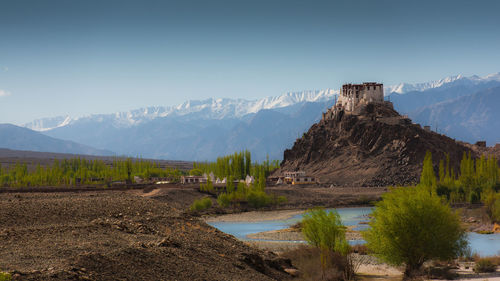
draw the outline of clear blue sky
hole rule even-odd
[[[209,1],[91,0],[0,0],[0,122],[20,124],[38,118],[69,114],[73,116],[94,113],[108,113],[153,105],[174,105],[189,99],[202,99],[210,97],[238,97],[250,99],[278,95],[284,92],[312,89],[337,88],[344,82],[379,81],[389,84],[404,82],[422,82],[456,74],[483,75],[500,71],[500,1],[470,1],[342,0],[338,1],[252,0]]]

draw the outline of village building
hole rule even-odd
[[[307,174],[303,171],[296,171],[292,172],[285,172],[284,174],[285,176],[283,180],[284,183],[295,185],[306,184],[312,184],[316,183],[316,179],[314,177],[306,175]]]
[[[208,179],[208,177],[206,176],[181,176],[181,184],[194,184],[203,183],[207,183]]]

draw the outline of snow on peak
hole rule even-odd
[[[395,85],[385,87],[385,93],[389,94],[393,93],[402,94],[413,91],[423,91],[434,88],[437,88],[456,81],[465,81],[475,83],[475,84],[484,82],[493,81],[500,81],[500,72],[480,77],[475,75],[468,77],[461,75],[450,76],[439,80],[428,82],[411,84],[409,83],[403,83]]]
[[[285,107],[304,102],[321,102],[333,99],[338,92],[331,89],[316,91],[291,92],[275,97],[268,97],[257,100],[234,99],[222,98],[211,98],[204,100],[189,100],[176,106],[162,107],[163,106],[142,108],[125,112],[118,112],[111,114],[98,114],[76,118],[72,118],[68,116],[61,117],[38,119],[23,126],[38,131],[46,131],[66,126],[75,122],[86,120],[91,120],[97,122],[109,122],[116,127],[129,127],[158,118],[169,116],[181,116],[189,114],[196,114],[196,118],[209,118],[213,119],[234,118],[239,118],[248,114],[256,113],[264,109],[272,109]]]

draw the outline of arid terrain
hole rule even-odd
[[[307,133],[297,140],[292,148],[285,151],[281,169],[275,172],[276,177],[287,171],[302,170],[315,177],[322,183],[344,186],[382,186],[416,184],[418,180],[426,150],[432,152],[436,164],[449,153],[451,165],[456,171],[460,170],[458,164],[464,152],[472,151],[469,147],[444,135],[422,129],[420,125],[414,124],[410,120],[396,112],[390,105],[382,104],[371,104],[360,110],[359,114],[349,114],[342,111],[330,119],[324,119],[311,127]],[[473,151],[474,156],[478,153]]]
[[[291,266],[287,260],[281,259],[273,254],[255,249],[209,226],[201,220],[173,207],[167,202],[148,198],[135,189],[134,191],[106,191],[31,193],[4,193],[0,195],[0,268],[4,271],[11,272],[14,280],[282,280],[290,277],[283,270]]]

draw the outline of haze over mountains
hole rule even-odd
[[[0,148],[7,148],[17,150],[19,150],[65,153],[72,154],[95,155],[100,155],[104,156],[113,155],[114,153],[108,150],[102,149],[97,149],[84,145],[76,143],[72,141],[60,140],[26,128],[20,127],[10,124],[0,124]]]
[[[320,120],[322,112],[332,105],[339,90],[326,89],[321,91],[310,91],[284,94],[280,96],[250,101],[242,99],[210,99],[202,101],[188,101],[178,106],[166,107],[149,107],[126,112],[75,117],[66,116],[36,120],[23,126],[52,137],[72,141],[101,149],[109,150],[121,155],[140,156],[151,158],[186,160],[211,160],[222,155],[246,148],[252,151],[256,160],[264,159],[268,154],[271,159],[282,159],[284,150],[292,145],[297,137],[301,136],[310,126]],[[417,124],[437,126],[438,131],[458,139],[470,142],[485,139],[491,145],[500,141],[500,131],[497,127],[500,90],[500,72],[483,77],[474,76],[468,77],[458,75],[431,82],[415,84],[402,84],[386,87],[386,95],[401,114],[408,114]]]

